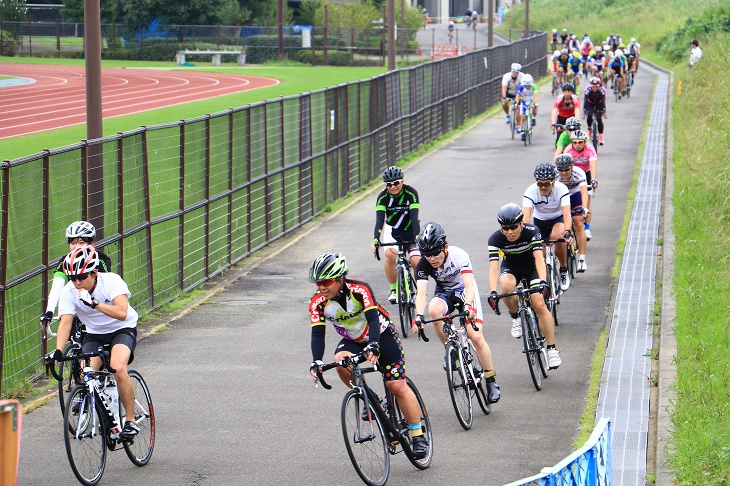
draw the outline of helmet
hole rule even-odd
[[[557,169],[566,169],[570,167],[573,163],[573,159],[572,154],[564,153],[557,156],[555,160],[555,165]]]
[[[338,253],[327,252],[315,259],[312,264],[309,273],[309,280],[314,283],[320,281],[342,277],[344,277],[348,272],[346,259],[342,254]]]
[[[514,203],[508,203],[500,208],[498,212],[497,219],[500,225],[510,225],[514,224],[521,223],[523,219],[523,212],[522,208],[518,205]]]
[[[620,48],[618,49],[624,49],[626,47],[624,43],[620,43],[618,47]]]
[[[565,29],[562,29],[562,32],[567,32],[567,29],[563,28]]]
[[[617,49],[614,53],[614,57],[617,58],[618,58],[622,57],[623,53],[624,52],[620,49]]]
[[[428,222],[422,229],[418,238],[418,246],[420,251],[426,253],[431,253],[439,251],[443,248],[446,243],[446,237],[447,235],[444,229],[439,223],[433,222]]]
[[[573,57],[577,59],[579,59],[581,56],[580,52],[576,51],[573,52]]]
[[[511,66],[511,70],[513,71],[517,71],[517,72],[521,71],[522,66],[518,63],[512,63]]]
[[[545,162],[537,165],[534,171],[534,176],[536,180],[555,180],[558,174],[556,167],[549,163]]]
[[[564,48],[564,49],[561,50],[561,54],[568,54],[569,52],[568,50]]]
[[[531,86],[533,83],[533,78],[531,75],[527,74],[526,73],[523,77],[522,82],[523,85],[527,86]]]
[[[555,50],[553,54],[555,57],[559,57],[561,55],[561,51],[559,50]]]
[[[636,43],[637,41],[638,40],[634,37],[633,36],[630,40],[631,43]]]
[[[596,76],[594,76],[590,78],[590,82],[589,80],[591,86],[600,86],[601,84],[601,79]]]
[[[579,140],[586,141],[588,140],[588,136],[586,132],[581,130],[576,130],[578,131],[574,131],[571,135],[571,140],[574,141]]]
[[[595,49],[596,53],[601,53],[603,49],[602,46],[596,46]]]
[[[64,273],[68,276],[75,276],[85,274],[97,269],[99,265],[99,258],[97,253],[93,246],[86,246],[77,248],[68,254],[64,259],[62,266]]]
[[[587,45],[591,43],[591,42],[590,38],[587,37],[583,39],[583,43]]]
[[[571,37],[574,36],[574,32],[572,31],[570,32],[569,33],[569,34]]]
[[[575,34],[571,34],[571,39],[575,40],[577,38]]]
[[[94,225],[86,221],[77,221],[70,224],[66,231],[66,238],[87,238],[94,239],[96,235],[96,231]]]
[[[396,166],[391,166],[386,169],[383,174],[383,182],[390,182],[395,180],[402,179],[404,176],[402,169]]]
[[[552,29],[552,33],[554,34],[558,32],[558,30],[556,29]]]
[[[589,56],[594,56],[596,53],[595,49],[591,49],[589,52]]]
[[[572,83],[568,83],[566,82],[561,86],[561,90],[563,91],[567,91],[574,92],[574,87]]]
[[[577,117],[573,116],[572,116],[567,119],[565,124],[565,128],[570,131],[580,130],[581,126],[581,119]]]

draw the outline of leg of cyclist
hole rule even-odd
[[[510,315],[512,327],[511,328],[511,335],[516,338],[522,337],[522,330],[518,312],[518,296],[511,296],[503,299]],[[509,293],[515,290],[517,283],[517,278],[512,274],[504,270],[499,277],[499,281],[503,293]]]
[[[604,121],[603,123],[604,114],[600,112],[597,112],[596,114],[599,133],[599,144],[602,145],[604,144]]]
[[[397,275],[396,271],[397,251],[394,247],[387,247],[385,252],[384,267],[385,274],[391,289],[389,300],[391,304],[397,303],[396,288],[396,283]]]
[[[444,316],[448,311],[448,305],[444,296],[437,295],[429,301],[428,307],[429,319],[435,319]],[[434,330],[443,346],[446,342],[446,336],[443,331],[443,321],[437,321],[432,323]]]
[[[555,342],[554,321],[552,315],[549,310],[541,293],[535,293],[531,295],[531,305],[538,318],[538,325],[540,329],[545,337],[548,346],[554,346]]]
[[[518,134],[522,131],[522,127],[524,123],[525,117],[525,112],[526,114],[525,107],[526,109],[524,102],[520,99],[519,104],[517,111],[516,119],[516,130]]]

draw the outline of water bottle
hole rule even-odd
[[[113,417],[114,424],[112,428],[112,434],[118,434],[121,430],[119,416],[119,399],[118,390],[115,383],[109,382],[102,392],[104,396],[105,395],[108,405]]]

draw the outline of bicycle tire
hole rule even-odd
[[[552,313],[552,309],[555,303],[555,297],[557,294],[556,288],[558,284],[555,280],[555,274],[553,271],[553,263],[546,263],[546,273],[547,283],[550,290],[550,297],[546,300],[546,304],[550,312]]]
[[[406,377],[407,384],[416,397],[418,402],[421,415],[421,419],[422,431],[428,442],[428,450],[427,455],[423,458],[417,459],[413,456],[411,447],[412,441],[408,432],[408,441],[404,444],[402,443],[403,450],[410,461],[416,468],[423,470],[427,469],[430,465],[433,455],[433,436],[429,417],[423,400],[417,388],[410,378]],[[396,406],[398,422],[407,426],[407,421],[402,413],[396,401]]]
[[[513,100],[510,105],[510,122],[511,136],[512,140],[514,140],[516,131],[516,111],[514,108],[515,104]]]
[[[62,416],[65,416],[65,405],[70,393],[75,386],[82,383],[79,374],[79,362],[75,360],[70,361],[62,361],[58,363],[58,374],[63,378],[58,383],[58,395]],[[63,349],[63,358],[73,356],[82,347],[69,341]]]
[[[410,304],[406,287],[405,271],[399,266],[397,273],[397,290],[400,324],[403,338],[407,338],[409,329],[412,319],[410,309]]]
[[[146,465],[149,461],[153,453],[155,442],[155,418],[154,409],[148,386],[140,374],[134,370],[130,370],[128,373],[133,382],[135,401],[134,420],[139,425],[140,429],[133,441],[123,441],[122,443],[127,454],[132,463],[140,467]]]
[[[598,151],[599,143],[599,132],[598,123],[596,117],[603,115],[594,111],[593,115],[594,119],[591,128],[591,141],[597,154]]]
[[[341,422],[344,439],[348,455],[359,477],[367,484],[373,486],[382,486],[387,482],[390,468],[390,456],[387,439],[380,418],[373,410],[371,405],[370,413],[371,419],[363,422],[361,415],[363,410],[364,402],[360,389],[351,389],[344,395],[341,411]]]
[[[566,245],[567,251],[567,265],[569,273],[571,279],[575,278],[577,271],[577,258],[576,253],[577,249],[575,245],[576,237],[574,233],[572,233],[572,242]]]
[[[475,375],[478,379],[478,382],[475,387],[474,392],[480,407],[485,415],[489,415],[491,412],[491,404],[488,400],[487,396],[485,379],[483,376],[483,370],[477,360],[475,359],[472,365]],[[475,351],[472,345],[470,345],[470,351],[472,356],[475,356]]]
[[[542,375],[539,362],[540,360],[538,353],[537,346],[533,332],[533,328],[527,311],[520,312],[520,317],[523,333],[523,343],[524,351],[528,364],[529,371],[534,385],[537,390],[540,391],[542,387]]]
[[[473,421],[473,414],[471,394],[469,387],[465,380],[461,367],[464,366],[459,348],[452,342],[447,343],[445,356],[446,366],[447,382],[452,403],[458,420],[461,426],[467,431],[471,428]],[[454,363],[458,363],[458,368],[454,368]]]
[[[86,385],[78,385],[73,388],[68,397],[64,415],[64,441],[68,459],[74,474],[80,483],[86,486],[93,486],[99,483],[105,469],[108,437],[106,427],[106,420],[100,408],[99,400],[91,400]],[[93,402],[96,406],[96,410],[90,409]],[[78,404],[77,410],[73,411],[76,404]]]
[[[543,378],[547,378],[549,369],[547,355],[547,346],[546,339],[539,326],[539,321],[537,317],[531,309],[529,309],[530,315],[530,319],[534,319],[534,324],[535,334],[540,349],[539,358],[539,362],[541,373]]]
[[[553,263],[549,270],[551,277],[550,291],[551,289],[550,303],[548,306],[554,321],[555,326],[559,325],[557,310],[561,293],[560,280],[560,274],[558,269]]]

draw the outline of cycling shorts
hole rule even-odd
[[[405,361],[402,344],[398,335],[393,329],[392,325],[380,333],[380,355],[378,362],[383,370],[383,375],[386,381],[400,380],[406,378]],[[345,350],[355,354],[362,352],[367,345],[367,342],[356,342],[343,338],[336,347],[335,354]]]
[[[534,104],[534,102],[527,103],[525,100],[521,100],[520,103],[520,112],[522,115],[526,115],[527,114],[528,106],[533,106]]]
[[[530,287],[539,284],[540,280],[537,270],[533,264],[530,268],[525,268],[521,266],[512,266],[504,259],[501,264],[501,274],[509,274],[514,276],[518,284],[524,279],[528,281]]]
[[[550,235],[555,224],[564,223],[562,214],[561,216],[548,220],[542,220],[534,217],[534,225],[537,226],[540,231],[543,241],[546,242],[550,239]]]
[[[580,191],[575,193],[570,196],[571,210],[581,207],[582,207],[582,196]]]
[[[82,347],[83,354],[93,353],[97,351],[99,347],[109,345],[111,349],[117,344],[123,344],[127,346],[131,352],[128,364],[131,364],[134,358],[134,351],[136,347],[137,328],[124,328],[114,332],[106,334],[94,334],[86,333]]]

